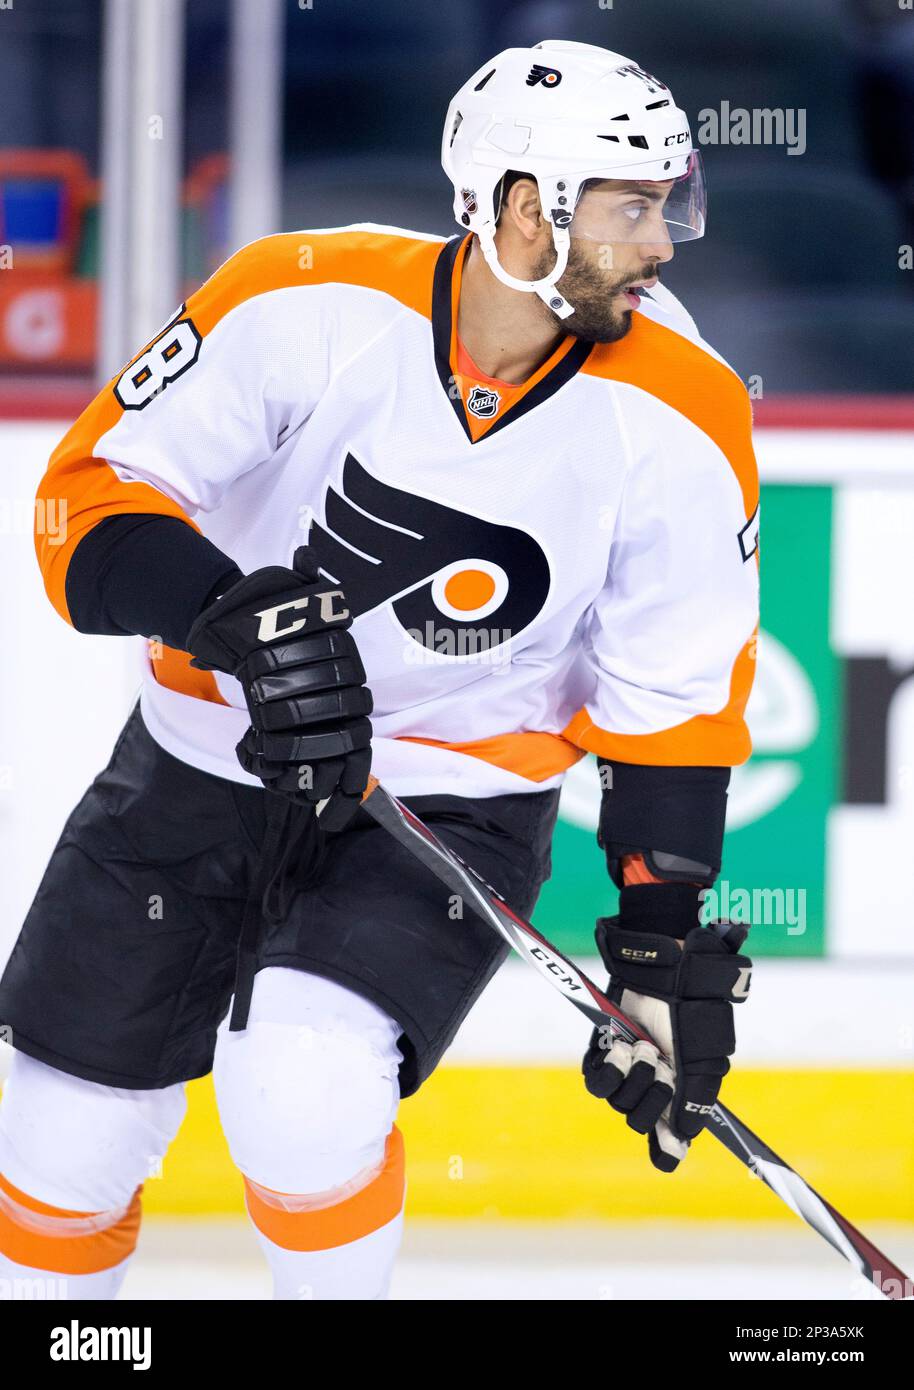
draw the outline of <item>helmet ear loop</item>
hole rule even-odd
[[[493,224],[497,226],[502,206],[506,173],[504,173],[498,182],[493,194],[493,209],[494,215],[493,220]]]
[[[495,229],[493,223],[485,223],[478,229],[477,234],[487,265],[500,282],[521,292],[536,293],[552,312],[562,319],[567,318],[574,312],[574,308],[555,287],[557,281],[565,272],[570,250],[570,237],[566,228],[558,228],[552,225],[552,235],[557,257],[556,263],[549,275],[538,281],[526,281],[518,279],[505,270],[500,264],[495,243]]]
[[[561,319],[566,319],[574,313],[574,306],[570,304],[555,286],[566,270],[570,251],[570,234],[567,227],[560,228],[552,224],[552,236],[557,258],[555,266],[548,276],[534,284],[535,292],[548,308]]]

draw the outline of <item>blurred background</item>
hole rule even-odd
[[[457,230],[437,152],[448,99],[474,69],[502,48],[564,37],[621,51],[670,85],[702,148],[711,197],[707,237],[679,249],[664,278],[751,390],[763,487],[763,633],[750,717],[755,755],[732,779],[721,907],[752,916],[752,953],[762,959],[749,1006],[740,1011],[738,1064],[724,1099],[854,1221],[879,1234],[902,1263],[914,1253],[914,934],[908,869],[914,813],[914,251],[914,12],[898,0],[527,0],[411,0],[14,0],[0,8],[0,643],[0,961],[10,949],[64,818],[107,756],[138,685],[129,643],[70,633],[44,601],[30,545],[34,489],[53,447],[96,389],[240,243],[271,231],[372,221],[450,237]],[[638,1140],[585,1094],[575,1073],[587,1033],[539,981],[509,964],[479,1004],[440,1071],[403,1110],[410,1162],[409,1235],[396,1291],[405,1298],[678,1298],[716,1292],[738,1297],[866,1297],[852,1273],[706,1137],[674,1180],[652,1173]],[[163,1165],[151,1160],[141,1254],[127,1296],[260,1297],[267,1291],[206,1081],[192,1083],[189,1118]],[[594,918],[614,903],[594,834],[599,793],[589,758],[567,780],[552,875],[535,923],[588,963]]]
[[[450,202],[437,157],[447,99],[466,76],[499,49],[554,36],[610,46],[664,77],[700,132],[699,112],[720,109],[802,111],[806,145],[716,143],[703,149],[712,195],[710,235],[694,255],[681,254],[667,276],[672,289],[699,301],[706,335],[743,375],[760,374],[767,392],[904,392],[913,388],[909,330],[914,280],[888,251],[914,239],[914,22],[898,0],[769,0],[763,5],[732,5],[720,0],[462,0],[457,6],[390,0],[254,0],[235,8],[261,31],[278,11],[276,88],[256,92],[258,107],[275,103],[281,128],[279,228],[332,226],[367,220],[451,235]],[[1,175],[3,240],[17,245],[18,270],[46,295],[17,310],[3,290],[0,362],[10,368],[92,373],[98,348],[91,305],[99,276],[104,24],[103,0],[19,0],[1,12],[0,79],[4,96]],[[232,117],[231,0],[185,0],[181,141],[173,142],[181,179],[181,264],[188,287],[203,279],[232,251],[228,179]]]

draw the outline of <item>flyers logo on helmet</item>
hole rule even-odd
[[[557,70],[534,63],[531,68],[526,80],[526,86],[542,85],[548,88],[556,87],[562,80],[561,73]]]
[[[550,567],[540,544],[524,530],[492,522],[389,485],[373,477],[350,452],[343,466],[341,489],[327,488],[323,524],[312,520],[307,540],[322,571],[341,587],[355,618],[389,603],[400,624],[424,646],[441,650],[428,634],[448,634],[447,654],[486,650],[521,633],[541,613],[550,589]]]

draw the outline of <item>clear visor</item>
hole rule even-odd
[[[706,218],[706,190],[703,170],[699,151],[692,151],[687,172],[676,179],[656,182],[636,179],[590,178],[582,184],[572,221],[569,227],[570,236],[606,244],[661,244],[680,242],[699,238],[704,235]]]

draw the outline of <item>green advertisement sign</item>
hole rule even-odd
[[[832,488],[825,486],[770,485],[762,488],[762,629],[757,676],[748,714],[754,749],[752,758],[731,779],[723,868],[707,913],[752,923],[753,956],[819,956],[825,953],[826,823],[840,786],[841,692],[839,661],[830,647]],[[570,774],[553,846],[553,877],[543,890],[534,918],[537,927],[571,953],[592,954],[594,918],[616,911],[617,895],[594,837],[599,798],[595,761],[587,757]]]

